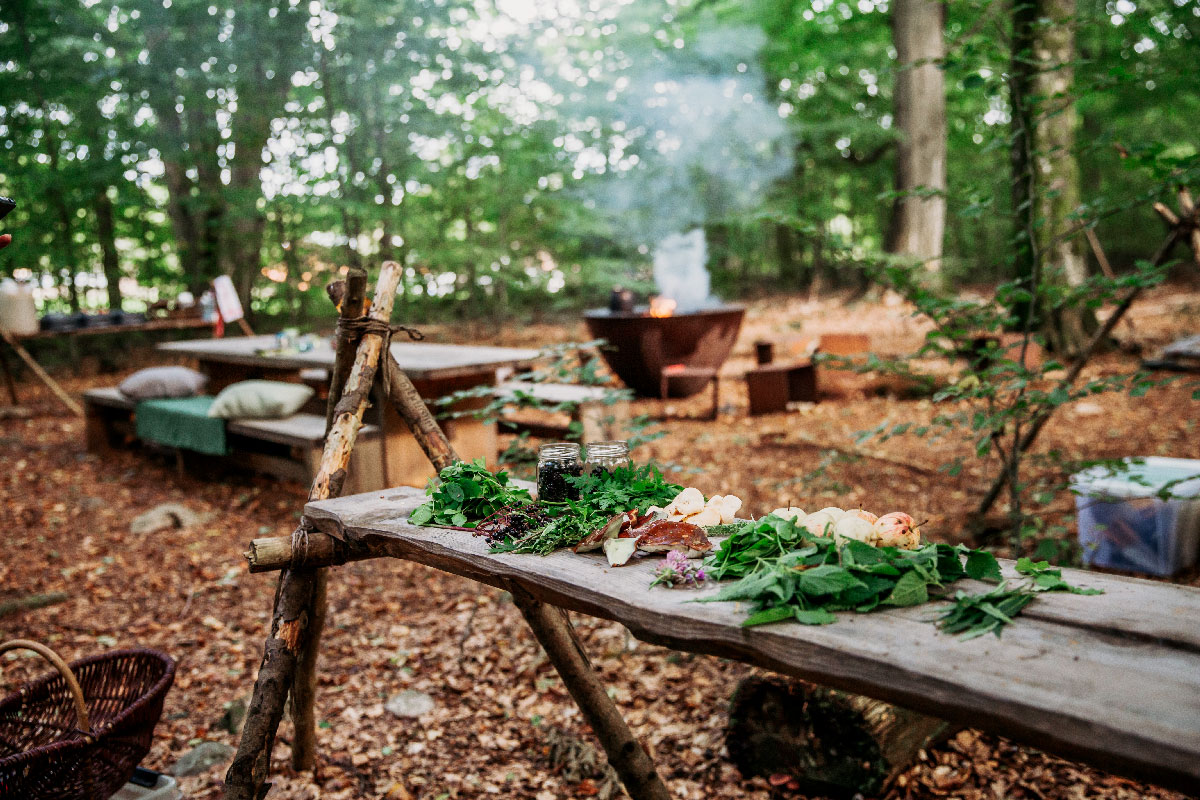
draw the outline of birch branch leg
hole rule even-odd
[[[317,684],[317,671],[320,643],[326,621],[328,569],[315,569],[314,579],[312,612],[307,634],[301,641],[296,671],[291,691],[294,732],[292,751],[292,767],[298,771],[314,770],[316,751],[315,699]],[[334,413],[353,365],[359,341],[357,337],[342,335],[338,339],[328,398],[326,435],[332,426]],[[366,290],[367,277],[364,271],[356,269],[348,275],[338,315],[342,321],[360,317]]]
[[[266,784],[275,736],[294,677],[301,644],[311,623],[317,592],[315,570],[286,568],[280,575],[270,636],[267,640],[253,696],[237,752],[226,776],[226,800],[261,800],[269,788]],[[382,350],[384,337],[368,332],[362,338],[343,395],[337,403],[334,423],[327,436],[323,456],[309,494],[309,500],[325,499],[336,494],[344,481],[346,468],[363,416]],[[385,323],[389,320],[400,275],[400,266],[394,262],[385,262],[381,271],[369,317]],[[297,531],[298,539],[307,536],[307,528],[303,524]]]
[[[538,601],[514,585],[511,589],[514,601],[589,724],[600,740],[610,762],[633,800],[669,800],[670,794],[647,753],[635,737],[591,665],[564,610]]]

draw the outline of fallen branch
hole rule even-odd
[[[34,610],[62,603],[69,599],[70,595],[65,592],[54,592],[45,594],[34,594],[0,601],[0,618],[12,614],[27,610]]]

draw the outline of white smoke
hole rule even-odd
[[[766,95],[765,77],[756,64],[766,36],[757,27],[729,27],[703,33],[685,50],[668,54],[661,52],[631,68],[619,112],[642,154],[639,166],[614,175],[599,187],[595,205],[609,214],[632,246],[654,248],[654,274],[660,293],[676,300],[683,311],[711,304],[703,225],[731,219],[760,207],[773,182],[791,171],[793,149],[786,124]]]
[[[653,258],[654,278],[660,294],[675,300],[678,312],[694,311],[710,303],[710,277],[707,267],[707,244],[703,229],[697,228],[685,234],[672,234],[663,239],[655,249]]]

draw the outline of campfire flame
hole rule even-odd
[[[664,318],[672,316],[676,308],[677,304],[675,300],[667,297],[653,297],[650,302],[649,313],[651,317],[660,318]]]

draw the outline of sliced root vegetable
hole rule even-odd
[[[706,507],[701,511],[688,517],[685,521],[691,524],[703,527],[709,527],[721,524],[722,520],[720,511],[716,508],[710,507]]]
[[[689,487],[682,490],[674,499],[668,507],[668,512],[672,511],[672,506],[675,513],[687,516],[698,512],[704,509],[705,505],[704,495],[697,489]]]

